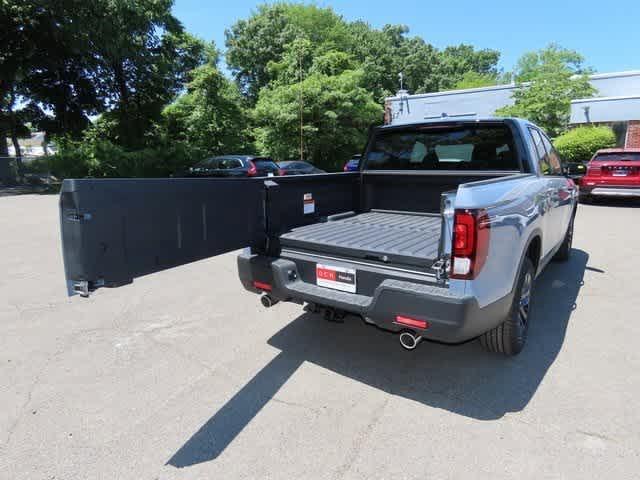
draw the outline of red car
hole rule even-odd
[[[580,201],[588,202],[595,198],[603,197],[633,197],[640,198],[640,149],[633,149],[616,148],[599,150],[588,163],[586,175],[580,180]]]

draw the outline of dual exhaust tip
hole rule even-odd
[[[423,337],[415,332],[410,330],[405,330],[400,333],[399,339],[401,346],[407,350],[414,350],[422,340]]]

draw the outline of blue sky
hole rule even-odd
[[[376,28],[388,23],[409,25],[411,35],[418,35],[438,47],[462,43],[471,44],[478,48],[492,48],[502,52],[500,66],[509,71],[524,52],[541,48],[552,42],[578,51],[585,56],[587,64],[600,72],[607,72],[640,69],[640,0],[595,1],[591,0],[537,0],[530,2],[495,0],[481,2],[468,0],[440,1],[415,0],[392,2],[388,0],[326,0],[307,3],[330,7],[348,20],[363,19]],[[224,48],[224,30],[240,18],[247,18],[260,2],[245,0],[175,0],[174,13],[189,31],[206,40],[214,40],[219,48]]]

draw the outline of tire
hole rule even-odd
[[[513,302],[508,316],[504,322],[480,336],[480,342],[483,347],[490,352],[501,353],[508,356],[515,356],[521,352],[526,342],[529,325],[529,318],[530,304],[535,278],[535,269],[531,260],[528,257],[524,259],[518,279]]]
[[[572,216],[569,226],[562,243],[559,249],[555,254],[552,260],[559,262],[565,262],[569,260],[572,247],[573,234],[574,226],[574,219]]]

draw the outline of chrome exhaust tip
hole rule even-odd
[[[399,337],[400,343],[405,350],[414,350],[422,340],[422,336],[416,334],[415,332],[406,330],[400,333]]]

